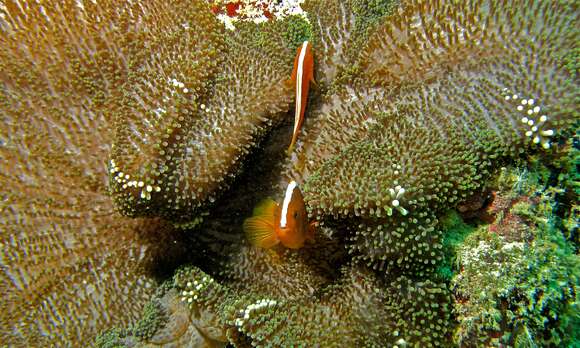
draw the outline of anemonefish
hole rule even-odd
[[[315,82],[313,72],[314,74],[314,61],[311,48],[311,43],[308,41],[304,41],[302,45],[298,48],[294,63],[293,71],[291,77],[291,81],[295,89],[295,116],[293,134],[291,142],[287,152],[291,152],[297,139],[298,133],[303,122],[307,100],[310,82]]]
[[[283,203],[282,208],[274,201],[270,199],[263,200],[254,210],[253,216],[245,220],[243,224],[243,229],[247,238],[252,245],[264,248],[270,248],[280,243],[287,248],[296,249],[303,247],[306,240],[314,241],[315,222],[309,223],[304,201],[302,194],[295,181],[291,181],[287,187]]]

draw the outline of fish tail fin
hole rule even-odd
[[[315,79],[313,75],[312,75],[310,79],[310,81],[313,85],[314,86],[317,88],[318,88],[318,84]]]
[[[268,249],[279,243],[279,239],[275,232],[276,220],[276,212],[279,208],[275,201],[267,199],[257,205],[254,210],[254,216],[246,219],[243,224],[243,229],[250,244],[259,247]]]
[[[278,204],[273,200],[270,198],[266,198],[259,202],[256,206],[253,211],[253,216],[258,216],[262,215],[267,216],[274,216],[279,208]]]
[[[291,142],[287,150],[287,154],[289,155],[293,152],[295,143],[296,143],[297,138],[298,134],[298,131],[293,134]]]

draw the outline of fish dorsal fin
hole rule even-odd
[[[293,69],[291,76],[291,80],[294,85],[296,84],[296,83],[298,72],[299,59],[302,48],[303,45],[302,45],[298,47],[297,50],[294,62]]]
[[[277,203],[270,199],[265,199],[258,204],[254,209],[253,216],[245,220],[243,224],[243,229],[249,242],[255,246],[263,248],[270,248],[279,243],[279,240],[275,230],[280,209]]]
[[[253,216],[262,216],[260,215],[272,216],[276,215],[276,212],[279,208],[278,204],[273,200],[270,198],[266,198],[259,202],[256,206],[253,211]]]

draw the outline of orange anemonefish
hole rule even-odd
[[[280,243],[286,247],[294,249],[301,248],[304,244],[306,239],[313,241],[314,239],[315,222],[309,223],[304,201],[300,190],[295,181],[291,181],[286,190],[282,208],[274,201],[270,199],[263,200],[254,210],[253,216],[245,220],[243,224],[243,228],[249,241],[252,245],[264,248],[270,248]]]
[[[311,43],[308,41],[304,41],[302,45],[298,48],[291,77],[291,81],[295,88],[295,120],[293,134],[291,143],[287,152],[291,152],[297,139],[298,133],[303,122],[310,83],[311,82],[315,83],[314,76],[314,61],[311,48]]]

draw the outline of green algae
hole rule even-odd
[[[438,276],[445,280],[449,281],[456,273],[456,269],[457,259],[456,250],[465,240],[470,234],[474,232],[477,228],[464,222],[460,215],[455,210],[451,210],[440,220],[440,225],[443,231],[444,236],[442,241],[444,258],[437,267],[436,272]]]
[[[497,218],[505,220],[499,224],[512,222],[511,228],[522,229],[522,234],[502,235],[501,230],[497,233],[487,226],[483,226],[470,233],[456,248],[460,270],[451,280],[451,285],[455,290],[457,300],[455,307],[459,322],[455,337],[456,343],[469,345],[500,344],[520,346],[543,346],[547,345],[570,346],[578,341],[578,310],[580,303],[577,286],[580,275],[580,263],[572,245],[556,225],[553,211],[555,204],[548,190],[544,190],[538,201],[521,200]],[[538,182],[542,177],[542,173],[533,173],[522,177],[522,171],[517,169],[505,169],[510,173],[502,173],[512,178],[506,182],[524,182],[524,187],[540,189]],[[506,197],[521,194],[521,185],[512,185],[518,190],[504,193]]]

